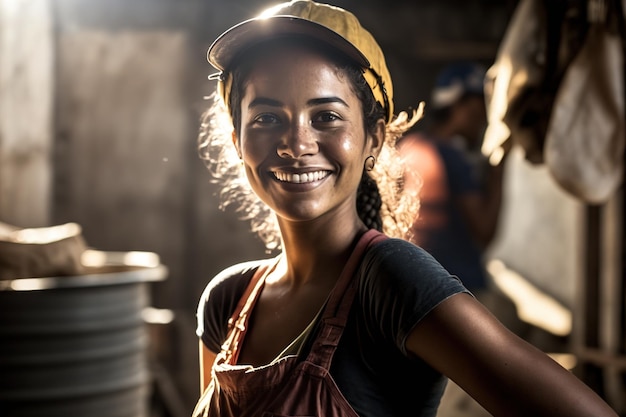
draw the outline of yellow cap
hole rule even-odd
[[[364,28],[353,14],[341,8],[308,0],[293,0],[268,9],[255,18],[240,23],[232,27],[219,36],[210,47],[207,54],[208,61],[221,72],[217,75],[219,91],[227,105],[230,92],[231,78],[229,72],[233,59],[242,52],[258,43],[277,37],[288,35],[306,35],[334,47],[363,68],[365,78],[372,91],[375,98],[384,108],[389,123],[393,116],[393,88],[391,79],[382,50],[371,34]]]

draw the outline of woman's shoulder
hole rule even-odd
[[[205,288],[201,297],[201,303],[206,303],[209,297],[217,297],[222,298],[228,294],[230,294],[238,299],[237,294],[242,294],[254,273],[267,260],[252,260],[238,263],[225,268],[214,276],[208,283]]]
[[[441,302],[457,293],[468,292],[457,277],[451,274],[432,256],[422,248],[406,240],[395,238],[389,238],[372,246],[363,259],[360,270],[359,292],[358,299],[361,305],[365,320],[373,331],[382,335],[385,339],[395,341],[399,349],[404,352],[404,342],[411,329]]]
[[[365,263],[373,263],[377,266],[386,269],[392,268],[390,272],[398,272],[402,269],[407,269],[413,273],[419,272],[423,273],[427,272],[437,274],[442,274],[449,275],[443,266],[429,253],[421,247],[407,240],[390,237],[372,246],[368,251],[365,258]]]
[[[438,303],[453,294],[467,291],[457,276],[453,275],[442,266],[432,255],[422,248],[407,240],[396,238],[389,238],[372,246],[363,259],[361,266],[361,280],[360,287],[366,297],[377,303],[381,301],[392,304],[397,302],[410,304],[417,308],[425,308],[419,315],[423,315]]]
[[[259,267],[267,262],[267,260],[254,260],[240,263],[227,267],[213,277],[206,286],[202,294],[197,307],[197,324],[196,333],[203,340],[207,347],[215,352],[219,351],[222,342],[226,336],[228,320],[234,311],[248,284]]]

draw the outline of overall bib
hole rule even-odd
[[[374,242],[385,239],[385,235],[375,230],[370,230],[363,234],[345,266],[322,312],[322,316],[309,352],[304,359],[294,355],[285,356],[267,365],[259,367],[236,365],[238,349],[245,335],[249,314],[257,299],[266,277],[273,269],[277,263],[268,264],[258,269],[247,288],[229,322],[230,333],[215,361],[211,382],[200,399],[193,413],[194,417],[297,417],[359,417],[339,390],[329,372],[332,359],[344,329],[358,282],[353,276],[367,247]]]

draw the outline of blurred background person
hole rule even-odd
[[[405,186],[409,191],[419,193],[420,207],[411,229],[409,240],[427,250],[452,274],[458,276],[466,287],[509,329],[521,336],[525,335],[527,326],[519,319],[515,305],[490,279],[485,267],[485,252],[496,235],[501,208],[504,159],[496,166],[492,166],[480,151],[487,122],[484,83],[487,68],[475,62],[459,61],[446,66],[439,72],[425,109],[425,119],[398,141],[399,151],[406,164]],[[491,415],[455,384],[451,382],[446,389],[439,413],[440,417],[486,417]]]
[[[426,103],[425,118],[419,129],[407,133],[398,144],[401,152],[412,172],[406,179],[406,187],[419,192],[421,206],[412,228],[411,240],[431,253],[447,270],[461,279],[466,287],[478,297],[484,300],[489,292],[489,281],[484,264],[484,253],[496,234],[501,206],[504,161],[493,167],[480,152],[483,136],[487,123],[484,89],[485,67],[475,62],[456,62],[444,68],[437,77],[430,101]]]

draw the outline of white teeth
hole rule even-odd
[[[307,183],[317,181],[326,177],[329,173],[329,171],[316,171],[312,172],[297,174],[291,174],[283,172],[273,172],[274,176],[279,180],[283,182],[297,183],[298,184]]]

